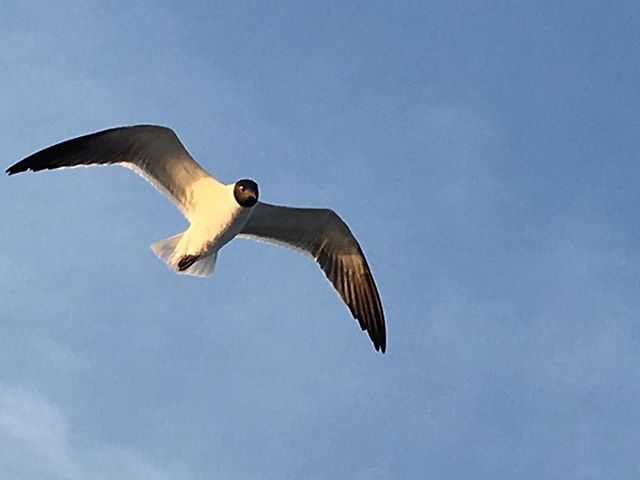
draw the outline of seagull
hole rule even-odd
[[[204,277],[213,274],[219,250],[230,241],[239,236],[281,245],[299,251],[315,260],[363,330],[367,332],[376,350],[384,353],[386,349],[386,332],[384,314],[379,294],[371,272],[361,248],[345,222],[332,209],[316,208],[295,208],[270,204],[259,201],[258,183],[250,179],[241,179],[234,183],[224,184],[211,175],[190,155],[173,130],[167,127],[154,125],[136,125],[108,129],[64,141],[32,154],[8,168],[5,172],[11,175],[30,170],[34,172],[61,168],[100,165],[120,165],[134,171],[173,201],[190,224],[184,232],[150,245],[152,251],[176,273]]]

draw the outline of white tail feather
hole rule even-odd
[[[158,241],[151,245],[151,250],[174,271],[181,274],[203,277],[211,275],[213,273],[217,257],[217,252],[201,258],[184,271],[179,271],[177,266],[181,255],[176,255],[176,250],[184,233],[182,233],[166,239]]]
[[[173,267],[174,262],[173,261],[174,254],[179,242],[183,235],[182,233],[166,239],[158,241],[152,244],[150,248],[158,257],[161,260],[170,266]]]

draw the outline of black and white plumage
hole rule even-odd
[[[196,276],[206,276],[212,274],[220,248],[237,236],[253,238],[293,248],[312,257],[319,265],[362,328],[367,331],[376,349],[384,352],[386,348],[386,335],[384,315],[376,285],[362,250],[348,227],[334,211],[328,209],[296,208],[272,205],[258,201],[258,186],[253,180],[243,179],[231,184],[223,184],[208,173],[194,160],[171,129],[151,124],[110,129],[68,140],[36,152],[8,168],[6,172],[10,175],[30,170],[36,172],[41,170],[68,167],[117,164],[132,169],[173,200],[190,224],[184,232],[153,244],[151,249],[176,272]]]

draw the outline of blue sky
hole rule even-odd
[[[0,5],[0,136],[4,168],[32,152],[63,139],[117,125],[152,122],[171,126],[202,165],[223,181],[255,177],[266,202],[334,208],[344,217],[364,247],[384,302],[389,335],[387,355],[377,354],[314,264],[283,249],[241,240],[224,247],[213,279],[174,276],[149,250],[149,244],[183,230],[185,222],[175,208],[154,190],[124,168],[84,169],[4,177],[0,190],[3,226],[0,232],[0,470],[5,479],[357,479],[586,479],[637,478],[640,471],[640,244],[639,216],[640,6],[635,2],[350,2],[55,2],[5,2]]]

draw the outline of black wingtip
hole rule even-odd
[[[29,167],[25,166],[23,161],[21,161],[7,168],[5,171],[9,176],[26,171]]]
[[[372,343],[376,351],[385,354],[386,352],[387,341],[386,334],[386,328],[384,322],[384,317],[380,320],[373,322],[370,321],[365,323],[361,319],[354,315],[354,318],[359,321],[362,330],[367,332]]]

